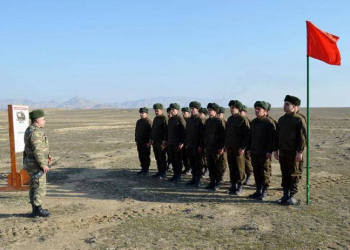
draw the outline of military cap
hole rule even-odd
[[[225,109],[223,107],[219,107],[218,113],[220,114],[225,113]]]
[[[148,108],[147,107],[143,107],[139,109],[139,113],[148,113]]]
[[[242,107],[242,103],[240,101],[236,100],[231,100],[228,105],[229,107],[233,106],[239,109],[239,111]]]
[[[192,101],[191,103],[190,101],[189,107],[192,108],[192,107],[195,108],[200,109],[201,107],[201,103],[196,101]]]
[[[153,105],[153,109],[163,109],[163,104],[159,103],[157,103]]]
[[[270,111],[271,107],[271,104],[268,102],[266,102],[268,106],[267,111]]]
[[[183,112],[190,112],[190,108],[188,107],[184,107],[180,110]]]
[[[214,103],[208,103],[207,108],[208,109],[212,109],[216,111],[219,111],[220,106],[218,104]]]
[[[205,108],[200,108],[199,110],[199,114],[200,113],[207,115],[208,115],[208,110]]]
[[[268,110],[268,104],[266,102],[262,101],[256,101],[254,105],[254,109],[255,108],[259,107],[264,109],[267,110]]]
[[[289,95],[286,95],[285,99],[284,100],[285,102],[289,102],[296,106],[300,106],[301,102],[301,100],[297,97]]]
[[[180,110],[180,105],[176,103],[171,103],[169,106],[170,109],[175,109]]]
[[[247,106],[243,105],[242,106],[241,111],[249,112],[248,111],[248,110]]]
[[[167,109],[167,113],[169,113],[171,109],[171,108],[168,107]]]
[[[45,115],[44,111],[40,109],[36,109],[36,110],[31,111],[29,114],[30,119],[33,120],[40,118],[45,116]]]

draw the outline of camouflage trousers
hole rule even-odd
[[[39,180],[35,180],[35,175],[41,170],[27,170],[28,173],[30,177],[29,190],[29,195],[30,203],[36,206],[41,206],[43,202],[43,200],[46,195],[46,191],[47,187],[46,182],[46,174],[42,175]]]
[[[280,150],[279,153],[279,160],[281,168],[282,176],[282,181],[281,186],[285,189],[286,189],[290,190],[291,194],[296,194],[298,191],[298,185],[301,178],[302,174],[300,167],[300,162],[297,162],[295,158],[296,158],[296,152],[292,151],[286,151]]]
[[[266,154],[252,154],[251,156],[251,160],[253,168],[254,173],[254,177],[257,188],[260,189],[264,187],[269,187],[270,181],[270,161],[272,160],[266,158]]]

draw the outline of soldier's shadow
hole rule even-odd
[[[226,191],[229,187],[229,183],[224,183],[219,191],[215,192],[209,191],[203,188],[195,188],[184,185],[191,177],[183,177],[182,183],[174,184],[164,179],[158,180],[150,176],[156,172],[152,171],[148,176],[136,175],[136,173],[140,169],[105,169],[83,168],[62,168],[51,172],[47,177],[49,186],[47,194],[48,197],[65,197],[69,198],[76,197],[84,197],[92,199],[104,199],[121,200],[130,199],[147,202],[176,203],[201,202],[236,203],[259,203],[264,204],[275,203],[275,201],[261,201],[247,198],[247,195],[254,192],[255,187],[251,186],[245,187],[245,194],[241,196],[228,195]],[[209,182],[205,178],[202,183],[205,185]]]

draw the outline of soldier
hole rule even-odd
[[[150,142],[152,130],[152,122],[148,117],[148,108],[144,107],[139,109],[140,117],[136,124],[135,133],[135,142],[136,142],[139,159],[140,161],[141,171],[136,174],[138,175],[142,174],[144,175],[148,175],[149,167],[151,162],[150,155],[150,149],[151,145]]]
[[[167,146],[166,150],[167,162],[167,171],[172,171],[170,168],[171,161],[169,155],[169,150]],[[168,106],[167,111],[167,116],[168,120],[169,120],[171,116],[170,111],[171,110]]]
[[[192,172],[192,179],[186,184],[191,185],[195,185],[195,187],[200,187],[200,183],[202,174],[202,149],[199,148],[201,139],[203,134],[205,119],[203,119],[199,113],[199,109],[201,108],[201,103],[194,101],[189,104],[191,111],[191,116],[186,122],[186,136],[187,154]]]
[[[204,178],[208,178],[209,176],[208,166],[207,161],[204,150],[202,153],[202,173],[203,171],[202,177]],[[207,109],[202,107],[199,111],[200,114],[202,119],[204,119],[206,122],[208,113]]]
[[[276,128],[277,126],[277,121],[270,115],[271,105],[269,102],[266,102],[268,106],[267,113],[267,117],[271,119],[271,120],[275,126]],[[272,156],[269,164],[270,172],[270,176],[272,176]]]
[[[183,117],[178,114],[180,107],[180,105],[176,103],[171,103],[169,107],[170,109],[171,117],[168,121],[168,146],[170,159],[173,166],[174,175],[168,180],[172,182],[177,183],[181,181],[182,161],[182,150],[184,146],[186,134],[186,123]]]
[[[245,156],[244,156],[247,145],[249,132],[249,124],[247,120],[240,115],[240,111],[242,108],[242,103],[237,100],[231,100],[228,105],[229,105],[231,114],[227,121],[226,128],[226,143],[225,141],[230,172],[230,178],[231,186],[228,191],[228,193],[238,195],[242,193],[243,188],[243,184],[245,176]]]
[[[51,214],[48,211],[42,208],[43,199],[46,195],[46,173],[50,171],[49,166],[52,162],[52,159],[49,152],[49,143],[47,137],[42,130],[45,126],[46,122],[45,118],[45,114],[43,110],[37,109],[29,113],[31,121],[31,125],[26,129],[24,137],[25,147],[23,155],[24,163],[24,168],[28,173],[30,177],[29,193],[29,197],[32,208],[32,216],[47,217]],[[35,175],[42,170],[44,173],[41,177],[37,179]]]
[[[269,166],[272,153],[275,133],[275,127],[271,119],[268,118],[267,115],[268,104],[263,101],[257,101],[254,105],[255,110],[256,118],[252,120],[251,124],[249,137],[247,149],[250,156],[253,167],[256,186],[256,192],[248,197],[255,198],[259,198],[262,200],[266,200],[267,196],[267,192],[270,182],[270,170],[271,170]]]
[[[245,152],[245,170],[246,178],[244,182],[243,181],[243,185],[249,185],[250,183],[251,177],[253,173],[253,168],[251,164],[251,158],[248,154],[246,149]],[[247,114],[248,110],[247,106],[243,105],[242,104],[242,108],[240,112],[241,116],[247,120],[247,121],[249,125],[251,121],[249,119],[246,114]]]
[[[227,123],[225,119],[225,110],[224,108],[220,106],[217,114],[217,117],[223,121],[225,128]],[[223,157],[223,164],[224,169],[227,169],[228,163],[227,152],[226,148],[224,148]]]
[[[307,120],[306,116],[302,113],[300,113],[300,106],[301,102],[296,103],[299,104],[296,107],[297,111],[296,113],[301,116],[304,120],[304,121],[307,126]],[[299,163],[299,169],[301,173],[302,173],[304,166],[304,157],[303,158]],[[304,150],[304,154],[305,156],[305,150],[306,152],[307,143]],[[300,178],[302,177],[301,175]]]
[[[155,117],[153,121],[151,137],[151,141],[150,142],[153,147],[154,154],[157,162],[157,166],[158,172],[152,176],[159,179],[166,178],[166,170],[167,166],[166,159],[166,144],[167,136],[168,118],[163,115],[163,106],[161,103],[157,103],[152,106],[155,112]]]
[[[278,121],[278,122],[274,145],[274,156],[280,162],[282,177],[283,197],[277,201],[280,204],[284,204],[293,205],[297,204],[296,195],[298,191],[298,184],[301,177],[300,167],[299,165],[303,158],[303,152],[305,148],[306,140],[306,125],[304,120],[300,115],[296,114],[297,110],[296,106],[300,103],[300,99],[294,96],[287,95],[284,100],[284,109],[285,113]]]
[[[209,115],[209,119],[206,120],[204,128],[204,131],[201,143],[201,148],[204,148],[208,164],[210,180],[210,183],[204,188],[209,189],[218,190],[221,184],[225,170],[223,162],[223,155],[225,144],[225,126],[223,121],[217,117],[217,113],[219,110],[219,106],[215,103],[209,103],[207,106]]]
[[[184,169],[182,172],[183,175],[191,175],[191,170],[188,155],[187,157],[187,152],[186,147],[187,149],[187,145],[185,142],[184,149],[182,151],[182,158]],[[183,116],[183,117],[186,123],[186,125],[188,120],[191,116],[191,112],[189,107],[184,107],[181,109]]]

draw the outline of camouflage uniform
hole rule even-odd
[[[30,177],[29,198],[31,204],[37,206],[41,206],[43,202],[43,199],[46,195],[46,174],[43,174],[40,179],[35,179],[35,175],[46,166],[48,166],[49,149],[49,145],[48,138],[40,128],[34,124],[31,124],[25,131],[24,139],[25,143],[24,156],[24,167],[28,173]]]

